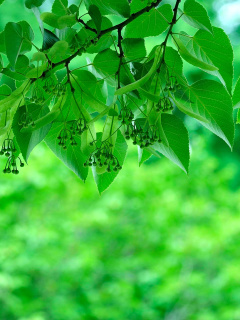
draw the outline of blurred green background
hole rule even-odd
[[[126,163],[118,178],[100,198],[92,178],[84,184],[55,157],[43,143],[35,149],[30,158],[28,167],[24,168],[19,176],[0,176],[0,320],[7,320],[204,320],[240,320],[240,314],[240,156],[240,133],[236,132],[236,143],[233,152],[219,139],[193,121],[186,118],[185,122],[190,132],[191,148],[191,163],[189,177],[165,158],[159,159],[152,158],[139,168],[137,162],[137,153],[135,147],[130,147]],[[239,59],[240,1],[200,1],[206,5],[215,24],[224,28],[235,46],[236,59],[235,68],[235,78],[240,74]],[[7,0],[0,8],[0,31],[8,21],[18,21],[24,19],[36,26],[33,14],[23,8],[23,0]],[[190,81],[200,78],[203,74],[193,68],[187,70]],[[0,159],[0,166],[4,167],[4,159]]]

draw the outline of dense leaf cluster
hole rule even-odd
[[[44,0],[25,0],[26,7],[34,12],[39,23],[43,39],[42,48],[38,48],[34,43],[34,33],[30,25],[24,20],[17,23],[9,22],[0,34],[0,73],[2,77],[0,89],[0,138],[4,152],[8,157],[5,173],[18,173],[15,163],[17,158],[23,164],[22,157],[26,162],[33,148],[43,140],[58,157],[85,182],[90,166],[100,192],[104,191],[115,178],[123,165],[127,150],[127,141],[131,140],[138,148],[140,164],[154,154],[158,157],[165,155],[187,173],[189,165],[189,142],[188,133],[181,119],[176,115],[179,111],[195,119],[221,138],[232,148],[234,139],[233,107],[237,108],[240,104],[240,80],[233,91],[233,50],[228,37],[222,29],[213,26],[204,7],[195,0],[175,0],[172,6],[161,0],[108,0],[104,1],[90,0],[79,1],[79,5],[69,4],[67,0],[54,0],[51,12],[39,13]],[[183,59],[192,66],[197,67],[209,74],[206,79],[190,84],[183,73]],[[193,36],[184,31],[176,32],[175,26],[180,19],[198,30]],[[159,36],[151,51],[147,52],[145,42],[147,37]],[[14,88],[7,85],[7,78],[14,79]],[[9,142],[16,147],[5,152],[5,147]]]

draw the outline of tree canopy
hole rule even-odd
[[[187,173],[190,159],[188,132],[182,119],[181,113],[196,119],[204,126],[225,141],[232,150],[234,141],[234,122],[233,111],[240,106],[240,79],[233,90],[233,50],[229,38],[223,30],[212,25],[206,10],[201,4],[194,0],[176,0],[170,5],[161,0],[107,0],[103,2],[95,0],[79,0],[79,4],[69,4],[67,0],[54,0],[51,12],[42,12],[44,0],[25,0],[25,6],[35,14],[42,36],[42,47],[38,48],[34,43],[34,31],[27,21],[8,22],[0,35],[0,143],[0,154],[7,159],[3,172],[17,174],[27,161],[33,149],[44,140],[50,149],[81,179],[85,181],[91,168],[100,194],[110,185],[124,165],[129,142],[136,146],[140,165],[153,155],[157,157],[165,156]],[[182,70],[185,62],[206,72],[206,77],[191,84]],[[183,20],[196,31],[192,34],[177,30],[178,22]],[[148,51],[146,44],[150,36],[155,38],[154,45]]]

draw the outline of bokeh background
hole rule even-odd
[[[166,159],[152,158],[139,168],[136,149],[131,146],[123,169],[111,187],[100,196],[92,177],[84,184],[55,157],[43,142],[34,150],[26,167],[18,177],[0,175],[0,320],[217,320],[240,320],[240,135],[237,127],[236,142],[233,152],[219,139],[200,126],[197,122],[186,118],[185,123],[190,132],[191,148],[191,164],[188,176]],[[234,46],[235,56],[235,82],[240,73],[240,1],[222,0],[201,1],[207,8],[214,24],[223,28],[229,35]],[[9,20],[15,22],[25,19],[33,26],[37,26],[34,16],[30,11],[24,8],[22,0],[6,0],[0,8],[0,31]],[[195,68],[185,68],[190,82],[205,76]],[[1,159],[0,166],[4,167],[4,159]]]

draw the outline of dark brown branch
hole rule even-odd
[[[118,44],[119,52],[119,56],[120,62],[119,60],[119,65],[116,75],[118,79],[118,87],[117,87],[119,90],[120,86],[120,74],[123,60],[124,54],[122,46],[122,30],[120,27],[118,30]]]
[[[180,4],[181,0],[177,0],[175,6],[173,10],[174,12],[173,18],[170,24],[170,27],[167,34],[165,39],[162,45],[164,46],[163,57],[164,60],[164,57],[166,49],[166,45],[169,37],[172,33],[172,30],[177,21],[177,16],[178,8]]]
[[[97,30],[88,26],[83,20],[79,18],[78,21],[80,23],[85,27],[85,29],[89,30],[97,34]]]
[[[157,7],[162,1],[163,0],[157,0],[156,3],[152,3],[151,5],[144,8],[136,13],[133,14],[127,19],[121,23],[107,29],[101,31],[97,37],[98,40],[104,35],[115,30],[121,30],[127,25],[143,14],[150,11],[152,9]],[[77,56],[79,52],[79,49],[78,51],[68,58],[53,65],[53,68],[59,65],[69,62]],[[89,29],[89,27],[91,31],[96,32],[96,30],[91,28],[84,23],[85,28]],[[78,21],[82,23],[84,22],[82,21]]]
[[[150,11],[152,9],[157,7],[162,1],[163,0],[157,0],[156,2],[151,4],[151,5],[144,8],[136,13],[134,13],[127,19],[121,23],[119,24],[104,30],[102,30],[98,36],[98,38],[99,38],[105,34],[115,30],[122,29],[137,18],[143,14]]]

